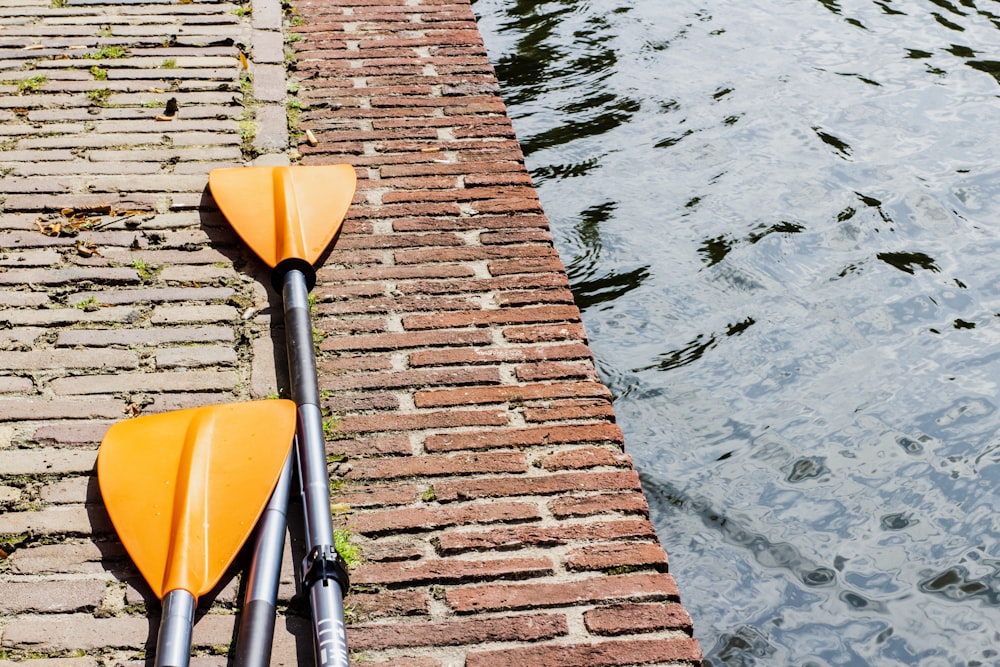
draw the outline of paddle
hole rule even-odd
[[[198,598],[214,588],[252,531],[274,488],[290,449],[295,429],[295,406],[291,401],[277,400],[210,406],[140,417],[112,425],[102,440],[97,459],[98,480],[105,506],[124,547],[163,606],[155,659],[156,667],[186,667],[189,662],[194,614]]]
[[[346,566],[335,549],[330,505],[329,484],[308,295],[315,283],[315,263],[339,231],[356,189],[355,169],[347,164],[330,166],[264,167],[217,169],[209,173],[209,187],[223,214],[247,245],[272,269],[272,285],[282,293],[292,397],[299,411],[294,449],[304,511],[307,555],[302,566],[301,590],[309,592],[317,664],[321,667],[347,667],[349,662],[342,601],[348,582]],[[276,584],[250,590],[239,632],[236,659],[237,667],[268,667],[276,592]],[[284,540],[284,513],[277,492],[259,532],[252,568],[254,581],[277,581]],[[270,622],[263,617],[269,608]]]

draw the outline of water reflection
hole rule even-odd
[[[782,0],[774,1],[476,0],[475,9],[585,321],[602,377],[616,397],[615,410],[644,481],[657,527],[710,665],[1000,665],[998,495],[1000,484],[1000,268],[1000,178],[993,138],[1000,130],[1000,9],[994,0]]]

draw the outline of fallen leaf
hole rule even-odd
[[[127,417],[131,418],[139,416],[142,410],[142,405],[135,402],[133,402],[124,408],[123,412]]]
[[[345,514],[351,512],[351,506],[346,503],[331,503],[330,507],[331,513],[336,514]]]
[[[248,60],[245,55],[244,53],[240,52],[239,54],[240,64],[241,62],[241,67],[244,71],[248,69]]]
[[[59,237],[62,230],[62,223],[58,221],[50,223],[44,223],[40,220],[36,219],[35,223],[38,227],[41,234],[48,236]]]
[[[97,245],[95,243],[78,240],[75,245],[78,255],[85,257],[91,257],[95,255],[100,255]]]

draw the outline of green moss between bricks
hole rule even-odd
[[[98,51],[88,53],[83,56],[89,59],[98,59],[102,60],[111,59],[120,59],[128,57],[128,52],[126,48],[118,45],[107,45],[102,47]]]
[[[112,93],[111,89],[104,88],[86,92],[86,95],[94,105],[102,107],[107,106],[107,102]]]
[[[19,96],[33,93],[40,89],[48,80],[46,76],[42,75],[35,75],[37,76],[19,80],[6,80],[1,83],[8,85],[16,85]]]
[[[334,546],[337,552],[345,562],[349,568],[354,568],[361,564],[363,560],[360,547],[352,542],[352,534],[348,529],[334,529]]]

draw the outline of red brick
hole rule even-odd
[[[531,608],[574,605],[617,600],[657,600],[676,599],[678,595],[677,586],[670,574],[661,573],[611,576],[599,576],[560,583],[494,584],[469,586],[449,590],[446,594],[446,601],[456,612],[463,613],[490,611],[504,611]]]
[[[370,336],[337,336],[327,337],[321,344],[320,348],[325,351],[361,350],[365,351],[384,350],[394,350],[417,347],[487,344],[493,341],[488,331],[480,330],[433,330],[428,332],[382,333]]]
[[[522,165],[516,162],[504,163],[493,161],[475,163],[471,162],[445,163],[436,162],[423,164],[389,165],[382,166],[379,171],[383,179],[424,176],[445,175],[463,176],[466,182],[471,178],[475,178],[474,174],[489,174],[493,173],[510,174],[516,179],[527,176]],[[456,118],[438,119],[437,125],[454,126]],[[375,121],[378,123],[397,124],[401,123],[410,124],[412,120]],[[432,118],[420,123],[432,122]]]
[[[458,189],[438,190],[399,190],[383,193],[382,200],[386,204],[417,201],[423,202],[440,201],[473,201],[508,196],[513,197],[530,198],[535,192],[530,188],[519,188],[515,187],[499,188],[475,188],[466,187]]]
[[[519,641],[536,641],[568,634],[568,626],[565,616],[556,614],[535,614],[498,618],[466,619],[431,622],[408,622],[404,624],[390,625],[385,624],[348,626],[348,643],[352,650],[370,650],[422,646],[450,646],[496,642]]]
[[[423,535],[413,536],[408,536],[402,537],[385,537],[375,540],[370,540],[364,543],[364,557],[366,561],[414,560],[418,558],[422,558],[427,555],[429,545],[423,541]]]
[[[568,569],[573,571],[606,570],[622,567],[646,567],[651,566],[662,571],[666,571],[667,561],[666,554],[658,544],[618,542],[606,544],[589,545],[570,551],[566,557],[566,565]]]
[[[438,215],[443,216],[458,216],[462,214],[462,208],[456,203],[445,202],[428,204],[409,203],[403,204],[387,204],[375,206],[353,206],[350,215],[359,218],[376,220],[383,219],[392,219],[402,217]],[[421,240],[419,236],[412,236],[404,240],[385,236],[382,238],[370,241],[360,241],[358,245],[348,244],[342,240],[337,244],[344,248],[363,248],[414,247],[430,245],[445,245],[443,236]],[[455,237],[449,245],[461,245],[462,241]],[[386,150],[385,145],[376,146],[376,150]]]
[[[322,291],[322,298],[323,302],[378,296],[384,295],[385,291],[385,285],[377,282],[359,282],[345,283],[335,282],[325,285]]]
[[[446,411],[409,414],[383,414],[345,417],[341,420],[340,430],[350,433],[360,433],[378,431],[407,431],[461,427],[486,426],[506,426],[511,419],[506,411],[488,410],[450,410]]]
[[[326,318],[319,319],[314,322],[314,326],[324,333],[329,334],[362,333],[381,332],[386,331],[388,324],[385,318],[377,317],[361,317],[355,318],[339,317],[334,320]]]
[[[426,508],[413,508],[390,510],[361,512],[352,518],[350,526],[358,532],[366,534],[376,534],[395,531],[432,530],[443,527],[472,524],[533,520],[541,519],[537,506],[527,503],[506,502],[498,503]]]
[[[327,454],[345,454],[350,456],[408,455],[413,453],[413,448],[407,435],[387,434],[374,434],[370,436],[364,436],[328,441],[326,445]]]
[[[586,628],[593,634],[609,636],[666,630],[679,630],[689,633],[693,631],[691,618],[681,604],[673,603],[653,603],[651,604],[623,604],[597,608],[586,611],[583,616]]]
[[[588,420],[603,419],[610,420],[615,418],[615,414],[609,401],[601,400],[570,400],[549,401],[543,406],[539,407],[531,406],[525,406],[523,410],[524,420],[529,423],[570,420]]]
[[[611,398],[610,392],[604,385],[597,382],[574,382],[570,383],[558,383],[515,385],[506,385],[491,387],[472,387],[456,389],[418,390],[414,395],[414,403],[419,408],[424,408],[467,405],[474,404],[515,402],[534,400],[545,400],[570,397],[576,398],[591,397]]]
[[[700,665],[702,653],[695,639],[679,639],[615,640],[589,644],[548,644],[469,653],[465,663],[466,667],[522,667],[527,664],[536,667],[603,667],[651,664],[679,664]]]
[[[536,228],[514,229],[501,230],[483,233],[480,237],[480,242],[486,245],[498,245],[532,243],[540,243],[551,244],[553,240],[552,234],[549,230]],[[514,176],[507,176],[507,178],[521,178],[521,174]],[[466,177],[465,182],[469,183],[471,177]]]
[[[342,486],[331,491],[331,501],[335,503],[343,503],[353,507],[371,507],[401,505],[416,502],[420,496],[421,490],[416,484],[405,484],[395,483],[391,485]]]
[[[402,388],[416,386],[440,385],[499,384],[501,378],[498,369],[490,367],[468,369],[464,368],[420,370],[393,372],[344,374],[335,376],[323,373],[324,365],[323,361],[318,361],[317,366],[320,371],[319,382],[320,389],[333,391]]]
[[[358,584],[384,585],[433,583],[437,585],[512,578],[519,579],[553,574],[553,564],[549,558],[485,559],[478,558],[467,560],[452,558],[441,558],[362,564],[351,572],[351,582]]]
[[[441,502],[489,497],[502,497],[522,495],[546,495],[579,491],[603,491],[627,489],[641,490],[637,473],[633,470],[626,471],[571,473],[554,474],[498,479],[475,479],[441,482],[435,485],[437,499]]]
[[[461,237],[447,233],[429,233],[425,234],[380,234],[360,236],[342,236],[336,246],[341,250],[349,250],[371,248],[417,248],[429,246],[453,246],[466,245]]]
[[[521,214],[516,216],[497,215],[493,216],[481,215],[462,218],[401,218],[393,221],[393,229],[397,231],[463,231],[520,229],[535,228],[548,229],[547,220],[543,215]],[[477,261],[488,259],[510,257],[514,252],[518,256],[549,256],[552,248],[540,246],[497,247],[483,246],[471,246],[466,248],[447,248],[442,251],[451,259],[445,259],[436,254],[431,257],[427,250],[420,249],[399,251],[394,255],[398,264],[415,264],[425,261]],[[454,163],[461,167],[470,163]],[[478,166],[471,164],[469,168],[474,169]],[[566,274],[559,275],[567,281]]]
[[[393,298],[384,297],[325,303],[317,307],[316,311],[321,317],[331,315],[339,316],[368,314],[380,315],[402,311],[470,311],[479,308],[478,303],[471,298],[418,296]]]
[[[638,492],[632,493],[610,493],[581,496],[565,496],[553,499],[548,504],[550,511],[558,518],[564,518],[576,516],[588,516],[608,512],[618,512],[648,516],[649,507],[644,495]]]
[[[466,312],[411,315],[403,318],[403,327],[410,330],[515,324],[539,322],[579,321],[579,312],[575,306],[542,306],[540,307],[512,308],[500,310],[481,310]]]
[[[521,382],[534,382],[548,380],[557,380],[573,378],[579,378],[594,382],[599,380],[592,360],[575,362],[545,361],[520,365],[515,368],[515,377]]]
[[[583,447],[572,449],[565,449],[540,457],[536,463],[547,470],[558,470],[579,469],[603,466],[626,467],[632,467],[631,457],[619,451],[613,451],[606,448],[596,447]]]
[[[527,473],[527,459],[522,453],[511,453],[501,452],[485,454],[431,455],[415,457],[384,458],[361,460],[352,463],[352,469],[345,477],[349,479],[392,479],[404,477],[510,473]]]
[[[475,271],[468,266],[447,264],[441,264],[421,265],[417,264],[405,265],[378,265],[371,266],[357,266],[342,269],[322,268],[318,271],[318,278],[328,282],[358,280],[404,280],[427,279],[470,278],[475,275]],[[353,252],[349,255],[353,264],[358,265],[364,264],[361,253]]]
[[[562,340],[587,340],[582,324],[565,322],[557,324],[529,326],[508,327],[503,330],[503,335],[506,340],[512,343],[535,343]]]
[[[626,519],[622,520],[553,526],[522,526],[497,528],[486,530],[461,531],[451,530],[437,537],[441,553],[456,553],[479,550],[505,550],[529,547],[539,547],[554,546],[574,541],[582,541],[624,539],[655,539],[655,532],[650,521]]]
[[[366,660],[360,663],[358,663],[367,667],[442,667],[443,663],[439,660],[433,658],[419,657],[401,657],[391,659],[387,661],[370,662]]]
[[[528,260],[496,261],[488,263],[488,269],[491,275],[495,276],[522,273],[559,272],[563,272],[564,270],[561,260],[556,254],[552,256]]]
[[[512,430],[501,430],[435,435],[426,438],[425,446],[428,451],[451,451],[467,449],[480,449],[594,442],[610,442],[623,444],[623,437],[620,427],[614,424],[597,423],[593,424],[537,427]]]
[[[575,303],[575,298],[571,290],[567,288],[549,288],[535,290],[502,292],[495,295],[495,303],[502,308],[510,307],[515,308],[543,303],[555,305],[560,304],[570,305]],[[559,274],[526,274],[520,278],[548,277]]]
[[[573,295],[562,287],[566,280],[561,274],[525,274],[523,275],[507,276],[481,279],[465,278],[453,280],[418,280],[397,282],[396,288],[399,293],[407,295],[424,294],[464,294],[477,292],[488,293],[497,292],[494,296],[499,305],[523,306],[557,302],[572,303],[572,298],[567,301],[562,301],[566,294]],[[532,300],[521,300],[522,295],[548,296],[553,298],[536,298]],[[504,290],[518,290],[526,288],[543,288],[529,292],[510,292]]]
[[[466,263],[497,259],[531,261],[551,260],[553,252],[550,248],[539,246],[466,246],[462,247],[452,247],[405,249],[395,251],[393,256],[396,264],[405,265],[438,262],[461,262]],[[462,218],[439,223],[433,228],[437,229],[444,225],[449,225],[460,230],[472,230],[481,229],[480,218]],[[469,220],[476,221],[471,224]]]
[[[378,618],[413,616],[427,616],[430,611],[430,596],[426,590],[394,590],[389,592],[369,593],[350,593],[345,599],[345,605],[353,608],[355,616],[364,620],[370,620]]]
[[[577,344],[511,348],[481,347],[458,349],[444,349],[415,352],[409,355],[409,362],[412,367],[461,364],[465,365],[507,363],[560,359],[592,359],[592,353],[586,345],[577,342]]]
[[[388,354],[367,353],[363,355],[348,355],[344,354],[331,358],[323,358],[322,365],[324,372],[337,373],[361,371],[385,371],[392,370],[393,366],[392,356]],[[326,337],[321,345],[321,351],[337,350],[336,340],[353,340],[353,336]]]

